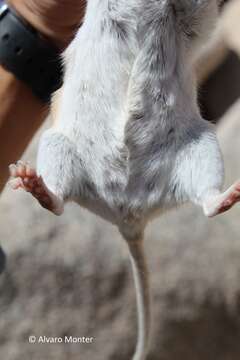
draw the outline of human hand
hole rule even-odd
[[[64,49],[72,39],[77,29],[81,23],[84,13],[86,2],[86,0],[11,0],[7,0],[8,4],[14,9],[35,28],[54,42],[60,49]]]

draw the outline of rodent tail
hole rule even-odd
[[[138,316],[138,335],[137,344],[133,360],[145,360],[147,355],[148,348],[150,339],[150,325],[151,321],[150,310],[150,301],[149,278],[148,271],[143,248],[143,241],[142,237],[137,239],[131,240],[127,240],[129,248],[132,267],[136,291],[137,310]]]

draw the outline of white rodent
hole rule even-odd
[[[22,188],[32,193],[42,206],[59,215],[63,212],[65,201],[74,201],[117,226],[129,246],[131,260],[133,267],[137,296],[139,329],[137,347],[133,360],[142,360],[146,359],[150,337],[150,299],[147,269],[143,248],[144,229],[151,218],[182,203],[190,201],[202,207],[206,216],[213,216],[227,210],[240,200],[240,181],[221,194],[224,172],[222,156],[213,127],[201,117],[197,102],[193,57],[198,48],[206,41],[214,27],[218,12],[218,0],[88,0],[84,22],[69,47],[63,55],[65,67],[64,85],[53,98],[54,107],[52,128],[43,133],[38,150],[37,170],[22,162],[9,166],[13,179],[9,182],[14,189]]]

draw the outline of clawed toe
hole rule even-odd
[[[27,191],[31,191],[32,185],[33,187],[34,177],[38,176],[36,174],[36,170],[30,167],[29,163],[25,163],[21,161],[19,161],[15,164],[10,164],[9,169],[10,175],[12,179],[9,181],[9,185],[15,190],[21,188],[25,189]]]
[[[11,164],[10,166],[9,164],[9,170],[11,178],[12,177],[16,177],[17,175],[17,168],[15,164]]]
[[[19,161],[15,164],[11,164],[9,167],[10,176],[14,178],[19,177],[24,178],[28,179],[27,178],[36,176],[36,171],[28,164],[30,163],[25,163],[21,161]]]

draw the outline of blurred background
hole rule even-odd
[[[126,247],[116,229],[102,220],[73,204],[68,205],[63,216],[58,218],[45,211],[27,193],[10,191],[7,187],[0,199],[0,241],[8,256],[7,268],[0,278],[0,358],[6,360],[129,360],[134,350],[136,339],[136,313],[134,285]],[[148,227],[145,244],[151,276],[153,311],[153,337],[149,360],[240,360],[240,206],[237,206],[226,214],[210,220],[203,217],[202,210],[190,205],[170,213],[155,221]],[[240,0],[231,0],[224,5],[214,38],[201,55],[197,65],[199,84],[199,99],[202,112],[208,120],[217,124],[219,138],[225,160],[226,174],[226,186],[240,177]],[[52,337],[94,337],[91,344],[29,344],[29,335]],[[41,128],[23,157],[34,163],[39,135],[43,129]]]

